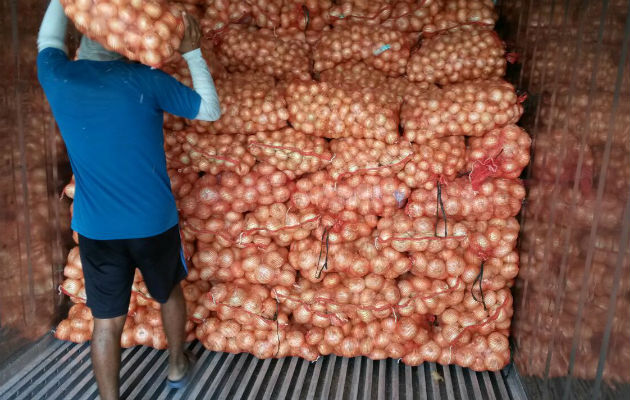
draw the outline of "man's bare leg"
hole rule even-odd
[[[167,338],[169,350],[169,360],[168,379],[175,381],[180,380],[186,372],[188,362],[183,350],[184,349],[186,314],[186,306],[181,287],[178,283],[172,291],[167,302],[161,305],[161,312],[164,329]]]
[[[98,386],[100,396],[102,400],[119,400],[119,376],[121,357],[121,353],[120,340],[126,318],[126,314],[122,316],[108,319],[102,319],[94,318],[94,328],[91,343],[91,355],[94,372]]]

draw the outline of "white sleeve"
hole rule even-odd
[[[210,74],[205,60],[204,60],[200,49],[195,49],[182,55],[188,65],[193,83],[193,88],[200,96],[202,100],[200,106],[199,111],[195,119],[207,121],[215,121],[219,119],[221,115],[221,111],[218,96],[212,78]]]
[[[51,0],[41,24],[37,40],[38,51],[41,51],[46,48],[56,48],[68,53],[65,43],[65,37],[68,19],[65,14],[63,8],[58,0]]]

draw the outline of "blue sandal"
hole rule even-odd
[[[180,389],[188,385],[192,375],[193,366],[195,362],[195,357],[189,352],[184,352],[187,362],[187,368],[183,376],[178,380],[174,381],[167,378],[167,386],[172,389]]]

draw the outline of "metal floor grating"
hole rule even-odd
[[[248,354],[238,355],[206,351],[198,341],[188,346],[198,358],[191,385],[182,391],[169,390],[165,385],[167,352],[144,347],[123,350],[121,373],[121,394],[123,399],[169,400],[174,399],[249,399],[334,399],[338,400],[371,399],[381,400],[392,399],[481,399],[486,400],[527,399],[515,370],[506,376],[501,373],[479,373],[453,366],[445,367],[427,362],[419,367],[409,367],[395,360],[373,361],[363,357],[351,359],[334,356],[323,357],[313,363],[297,358],[259,360]],[[97,399],[97,387],[91,371],[89,344],[77,345],[47,337],[23,356],[9,367],[20,372],[3,370],[4,382],[0,388],[0,400],[40,399],[87,400]]]

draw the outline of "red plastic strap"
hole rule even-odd
[[[505,56],[507,62],[511,64],[515,64],[518,60],[519,58],[519,54],[515,52],[507,52]]]

